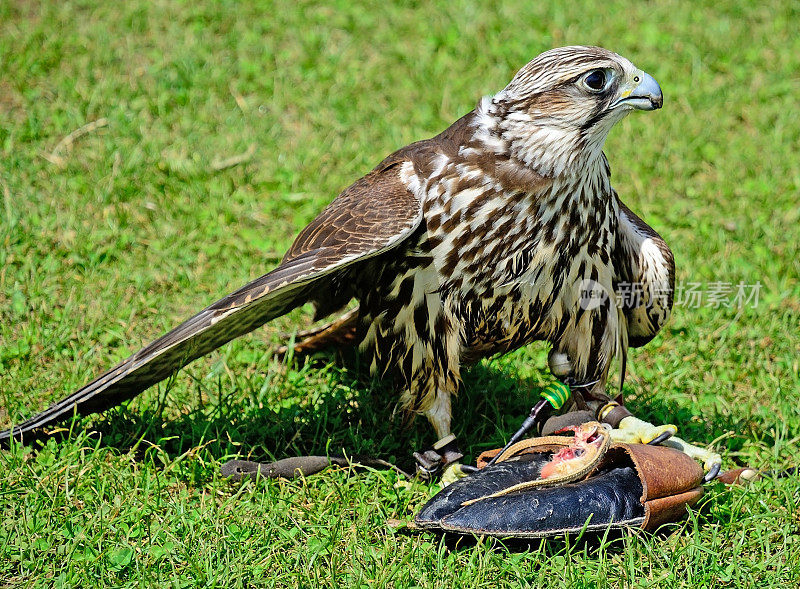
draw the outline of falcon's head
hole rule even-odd
[[[504,149],[543,175],[552,176],[583,171],[590,162],[599,156],[608,133],[615,123],[634,110],[653,110],[661,107],[663,102],[661,90],[655,79],[621,56],[599,47],[573,46],[554,49],[541,54],[521,69],[505,89],[481,104],[479,110],[490,117],[489,126],[494,127],[492,135],[502,139]]]

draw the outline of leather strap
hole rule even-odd
[[[290,479],[307,476],[319,472],[332,465],[347,467],[351,466],[393,470],[405,478],[410,479],[409,475],[394,465],[386,461],[366,456],[355,455],[353,456],[303,456],[287,458],[270,463],[261,463],[243,460],[231,460],[221,466],[220,471],[222,476],[237,481],[248,479],[256,481],[259,477],[270,478],[281,478]]]
[[[632,413],[628,409],[616,402],[612,401],[607,404],[598,410],[597,415],[598,418],[601,422],[609,424],[613,429],[617,429],[619,427],[619,423],[626,417],[632,416]]]

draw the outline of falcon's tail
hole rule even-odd
[[[308,356],[320,351],[329,350],[333,348],[341,350],[347,349],[355,345],[358,340],[359,307],[355,307],[335,320],[317,328],[299,332],[295,336],[295,341],[292,350],[295,357]],[[276,349],[275,354],[282,359],[290,350],[289,343]],[[286,334],[286,339],[290,338]]]
[[[18,426],[0,433],[0,445],[8,444],[11,437],[21,440],[28,440],[43,436],[42,428],[69,418],[76,412],[82,415],[104,410],[132,398],[149,387],[163,380],[195,359],[248,332],[306,302],[310,290],[317,286],[318,279],[327,272],[315,271],[314,256],[299,257],[283,264],[274,270],[208,307],[69,396]]]

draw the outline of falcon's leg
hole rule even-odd
[[[460,451],[455,436],[450,432],[451,420],[451,394],[446,391],[439,389],[432,403],[424,413],[433,427],[439,440],[432,447],[414,454],[418,467],[418,471],[423,477],[428,478],[442,472],[442,480],[447,484],[462,475],[460,461],[463,455]]]
[[[706,480],[710,480],[715,478],[721,468],[722,459],[721,455],[705,448],[690,444],[679,438],[674,436],[664,442],[663,445],[673,447],[685,453],[696,460],[703,463],[704,470],[708,473]]]
[[[450,393],[438,389],[434,402],[425,412],[427,418],[434,429],[439,440],[443,439],[451,434],[451,422],[452,418],[451,409],[451,397]]]

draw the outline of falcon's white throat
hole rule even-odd
[[[609,113],[586,131],[572,125],[565,125],[541,111],[506,110],[503,104],[505,90],[492,97],[483,97],[476,110],[478,125],[475,137],[497,154],[510,155],[526,167],[545,177],[584,175],[597,168],[603,159],[601,155],[606,138],[612,127],[630,111],[620,109],[619,113]]]

